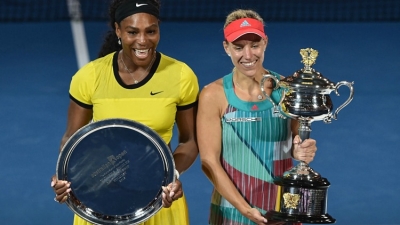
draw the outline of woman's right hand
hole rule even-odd
[[[249,216],[249,219],[256,223],[258,225],[284,225],[285,223],[286,222],[276,221],[269,221],[263,216],[259,210],[255,208],[251,208],[248,212]]]
[[[60,204],[66,202],[69,196],[69,192],[71,191],[70,185],[71,183],[67,181],[63,180],[57,180],[56,176],[54,174],[51,179],[51,187],[52,187],[54,191],[56,196],[55,196],[54,200],[60,203]]]

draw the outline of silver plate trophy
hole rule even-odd
[[[140,123],[124,119],[109,119],[91,123],[81,128],[67,141],[58,158],[56,173],[58,179],[70,181],[72,190],[66,204],[73,212],[85,220],[95,224],[116,224],[120,225],[135,224],[145,221],[161,209],[162,205],[162,187],[174,181],[174,172],[175,166],[172,154],[168,146],[159,135],[150,128]]]
[[[315,62],[318,55],[318,51],[311,48],[300,49],[304,68],[295,72],[292,76],[279,80],[274,76],[268,74],[264,75],[261,81],[261,89],[266,98],[271,102],[274,107],[274,112],[283,118],[291,118],[299,121],[299,134],[301,139],[304,140],[310,137],[311,127],[312,122],[321,120],[328,123],[337,118],[339,111],[350,103],[353,98],[353,82],[342,81],[335,84],[311,67]],[[265,217],[270,220],[291,222],[312,223],[335,223],[335,219],[327,213],[327,190],[330,185],[329,181],[311,168],[307,163],[301,161],[289,171],[285,171],[282,177],[278,177],[274,182],[278,185],[279,189],[277,196],[277,203],[275,210],[266,212]],[[333,112],[333,105],[329,95],[333,90],[339,97],[338,88],[344,85],[350,89],[349,98]],[[265,81],[271,79],[276,83],[274,89],[281,87],[283,91],[282,96],[278,104],[275,104],[264,89],[264,85]]]

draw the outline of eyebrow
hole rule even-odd
[[[159,27],[157,24],[153,24],[145,28],[146,29],[156,28]],[[132,26],[127,26],[127,28],[129,28],[139,30],[140,28]]]

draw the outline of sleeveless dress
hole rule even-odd
[[[228,101],[228,106],[221,121],[222,125],[222,143],[221,164],[228,175],[241,194],[251,206],[257,208],[263,215],[266,211],[275,209],[277,186],[272,182],[276,176],[281,176],[284,172],[292,167],[291,149],[292,141],[292,135],[290,127],[290,119],[282,119],[273,113],[273,105],[267,100],[256,102],[247,102],[240,99],[235,95],[232,79],[232,73],[223,77],[223,84],[226,97]],[[243,225],[256,224],[244,216],[214,189],[212,194],[210,211],[209,224],[216,225]],[[275,103],[278,103],[281,95],[280,89],[272,91],[271,98]],[[280,75],[274,72],[270,71],[270,73],[279,79]]]

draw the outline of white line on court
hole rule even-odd
[[[80,68],[89,62],[89,58],[88,49],[87,45],[85,32],[83,22],[81,17],[81,13],[80,4],[79,0],[67,0],[68,8],[71,21],[70,20],[72,32],[75,50],[78,66],[78,68]]]

